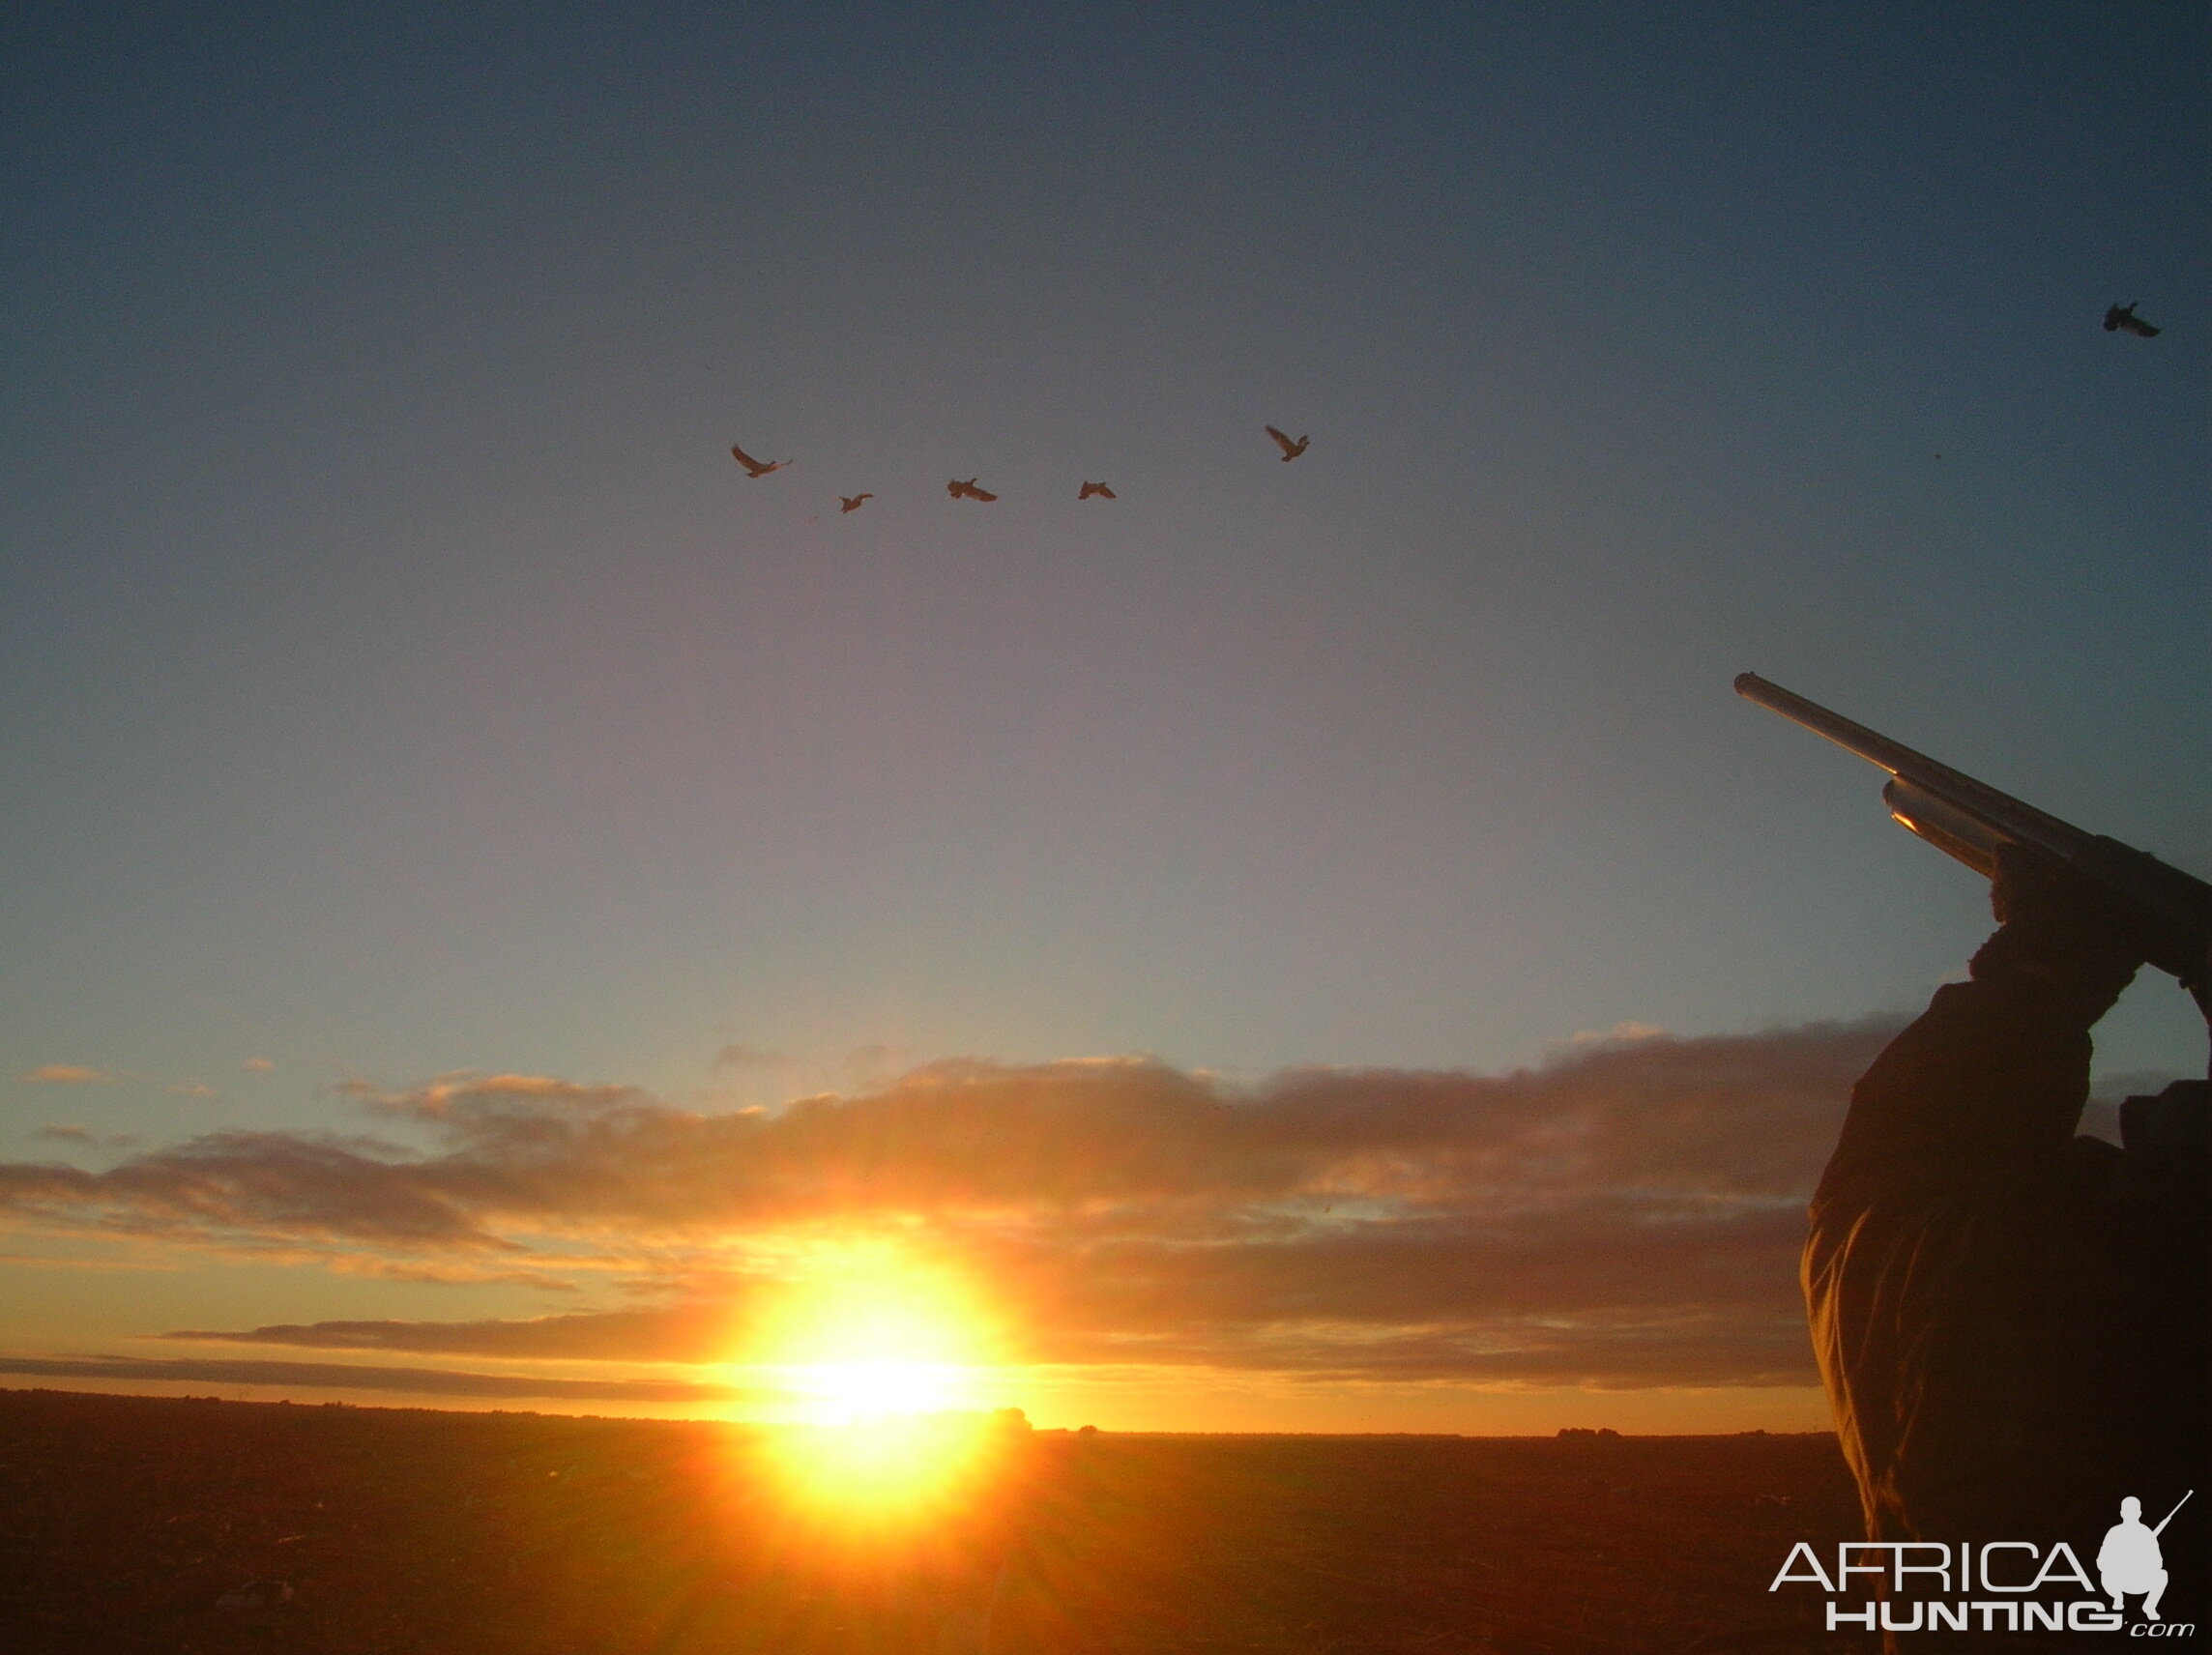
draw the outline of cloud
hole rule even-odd
[[[1298,1374],[1614,1384],[1804,1382],[1812,1377],[1794,1282],[1805,1200],[1833,1141],[1849,1087],[1895,1027],[1880,1021],[1697,1038],[1644,1032],[1573,1044],[1521,1072],[1300,1069],[1247,1088],[1145,1060],[930,1064],[864,1096],[803,1098],[773,1112],[689,1113],[630,1088],[522,1075],[451,1075],[395,1091],[346,1089],[427,1147],[282,1133],[215,1133],[97,1172],[0,1164],[0,1209],[22,1223],[321,1252],[346,1268],[521,1273],[585,1269],[628,1282],[650,1304],[501,1322],[334,1321],[190,1335],[252,1343],[504,1356],[718,1359],[822,1238],[885,1237],[985,1287],[1032,1361],[1208,1364]]]
[[[1196,1365],[1338,1379],[1442,1379],[1614,1385],[1807,1383],[1813,1377],[1794,1274],[1803,1218],[1795,1209],[1656,1239],[1633,1226],[1561,1223],[1576,1234],[1490,1240],[1448,1232],[1426,1237],[1355,1234],[1277,1245],[1187,1247],[1139,1243],[1104,1248],[975,1249],[968,1262],[998,1290],[1000,1309],[1025,1330],[1017,1359],[1063,1364]],[[239,1330],[189,1329],[162,1336],[184,1341],[543,1360],[725,1362],[766,1305],[803,1287],[742,1280],[669,1306],[477,1321],[336,1321]]]
[[[160,1335],[166,1340],[260,1344],[310,1349],[395,1351],[554,1360],[665,1360],[704,1363],[727,1357],[738,1307],[725,1297],[671,1307],[557,1315],[522,1320],[430,1322],[385,1321],[335,1321],[305,1325],[271,1325],[245,1331],[182,1330]]]
[[[397,1257],[355,1249],[327,1256],[325,1261],[335,1273],[389,1280],[443,1285],[511,1285],[571,1295],[582,1291],[576,1282],[549,1267],[507,1267],[499,1259]]]
[[[675,1380],[564,1379],[429,1369],[259,1360],[151,1359],[117,1356],[52,1358],[0,1356],[0,1374],[139,1381],[178,1381],[220,1386],[254,1385],[286,1388],[373,1390],[457,1397],[702,1405],[748,1399],[753,1393],[724,1385]]]
[[[54,1063],[41,1066],[25,1072],[18,1078],[28,1083],[73,1085],[112,1084],[114,1078],[102,1071],[82,1065]]]
[[[186,1267],[184,1263],[174,1258],[154,1258],[78,1257],[0,1251],[0,1263],[14,1267],[84,1271],[93,1273],[144,1272],[174,1273]]]
[[[276,1065],[270,1059],[256,1057],[246,1060],[242,1066],[246,1071],[266,1073],[274,1070]]]
[[[339,1241],[455,1250],[508,1250],[514,1245],[479,1228],[465,1207],[442,1187],[455,1183],[455,1168],[440,1174],[394,1159],[400,1152],[364,1140],[344,1141],[275,1132],[230,1132],[203,1136],[179,1147],[139,1155],[98,1174],[57,1164],[0,1163],[0,1210],[70,1220],[101,1230],[216,1244],[256,1239],[293,1244]]]

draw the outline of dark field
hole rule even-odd
[[[1008,1655],[1021,1651],[1472,1651],[1854,1652],[1862,1640],[1818,1630],[1819,1593],[1765,1590],[1795,1539],[1822,1548],[1858,1532],[1849,1481],[1831,1438],[1807,1436],[1557,1440],[1428,1437],[1230,1437],[1000,1433],[986,1495],[910,1532],[846,1533],[796,1514],[762,1470],[759,1433],[712,1425],[0,1391],[0,1627],[14,1651],[649,1652],[737,1651],[975,1652]]]

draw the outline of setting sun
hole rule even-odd
[[[875,1522],[912,1519],[963,1495],[994,1433],[986,1424],[984,1381],[995,1346],[991,1320],[961,1282],[888,1247],[869,1246],[818,1253],[764,1319],[739,1365],[782,1401],[776,1410],[786,1422],[774,1452],[779,1481],[792,1497],[809,1508]]]
[[[959,1382],[957,1372],[934,1363],[888,1360],[856,1360],[826,1363],[803,1370],[804,1382],[828,1413],[849,1420],[861,1421],[895,1415],[936,1411],[952,1405]]]
[[[787,1393],[790,1418],[813,1424],[845,1424],[979,1407],[976,1379],[990,1341],[982,1313],[958,1283],[883,1250],[870,1249],[834,1258],[805,1282],[795,1286],[760,1335],[746,1364]]]

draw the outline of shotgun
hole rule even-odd
[[[2057,858],[2105,887],[2137,914],[2150,942],[2149,963],[2178,978],[2212,1024],[2212,886],[2109,836],[2091,834],[1747,671],[1733,681],[1736,693],[1821,736],[1890,773],[1881,795],[1893,818],[1912,832],[1986,878],[1994,878],[1998,847],[2022,843]]]

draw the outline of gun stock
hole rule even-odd
[[[2154,943],[2148,961],[2183,982],[2212,1021],[2206,987],[2212,980],[2212,886],[2115,839],[2092,834],[1749,672],[1734,679],[1736,693],[1818,734],[1889,772],[1882,796],[1896,821],[1984,877],[1994,876],[1996,850],[2008,843],[2024,843],[2058,858],[2101,884],[2138,912]]]

